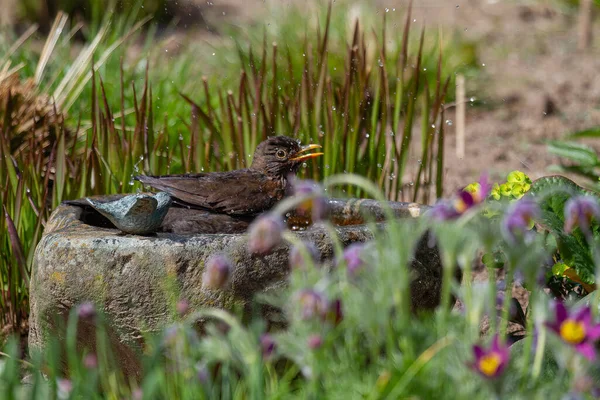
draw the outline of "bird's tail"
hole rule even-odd
[[[161,182],[160,176],[159,176],[158,176],[136,175],[138,176],[134,176],[134,179],[142,183],[142,184],[150,186],[156,189],[161,190],[168,192],[169,192],[168,187],[163,183],[165,182]]]

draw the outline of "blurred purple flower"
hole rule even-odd
[[[458,218],[461,214],[454,208],[453,203],[448,200],[439,200],[428,212],[428,214],[432,219],[440,221],[445,221],[454,219]]]
[[[461,190],[450,200],[441,200],[436,203],[428,213],[432,219],[444,221],[456,219],[469,210],[484,202],[491,190],[492,186],[488,178],[487,174],[482,174],[478,183],[469,185]]]
[[[73,388],[72,382],[68,379],[61,378],[57,379],[57,397],[60,399],[66,399],[70,398],[71,392]]]
[[[207,384],[209,381],[209,371],[206,364],[204,363],[196,363],[195,367],[197,374],[197,378],[199,382],[203,384]]]
[[[505,344],[501,344],[499,340],[499,336],[495,335],[492,341],[491,347],[487,350],[477,345],[473,346],[473,350],[475,359],[472,365],[473,368],[482,375],[487,378],[495,378],[501,375],[508,364],[509,356],[509,349]]]
[[[555,302],[555,321],[552,323],[546,323],[546,326],[562,338],[565,342],[574,346],[577,351],[589,360],[594,360],[596,357],[596,352],[594,344],[597,339],[600,338],[600,324],[592,325],[592,318],[590,306],[583,307],[576,313],[570,314],[562,302]]]
[[[529,198],[523,198],[511,204],[504,217],[502,224],[502,232],[507,240],[512,243],[516,243],[518,238],[522,238],[527,239],[527,236],[531,234],[530,230],[533,226],[533,220],[540,217],[540,209],[537,202]]]
[[[329,305],[326,297],[322,294],[312,289],[305,289],[297,293],[297,300],[301,308],[301,317],[305,320],[317,317],[324,319],[326,319]]]
[[[271,252],[274,248],[280,244],[282,240],[282,236],[285,226],[284,222],[279,216],[272,214],[264,214],[266,215],[259,216],[250,226],[248,230],[248,249],[252,254],[265,255]]]
[[[162,341],[162,345],[166,347],[170,347],[175,345],[178,339],[179,333],[179,326],[175,324],[173,324],[164,329],[163,334]]]
[[[308,254],[310,258],[310,261],[305,259],[303,250],[301,245],[299,246],[293,246],[290,252],[289,259],[290,267],[293,269],[305,269],[307,263],[311,263],[316,265],[320,259],[320,252],[314,244],[310,242],[304,242],[305,249]]]
[[[322,346],[323,342],[322,336],[318,334],[314,334],[310,336],[309,337],[307,343],[308,343],[308,347],[313,350],[319,349]]]
[[[343,319],[343,314],[342,303],[341,299],[337,298],[329,303],[326,320],[334,326],[338,326]]]
[[[79,319],[84,320],[91,320],[95,318],[96,314],[96,309],[94,304],[90,302],[83,302],[85,303],[81,303],[78,307],[77,312]]]
[[[83,362],[85,367],[88,369],[93,369],[97,368],[98,364],[98,360],[96,355],[93,353],[91,353],[86,355]]]
[[[135,388],[132,393],[132,400],[142,400],[143,398],[143,392],[141,388]]]
[[[328,211],[328,202],[320,185],[312,180],[305,180],[293,179],[292,184],[292,190],[294,195],[311,197],[296,207],[296,212],[300,215],[307,217],[310,216],[313,222],[315,222],[326,218]]]
[[[260,338],[260,343],[262,351],[263,358],[266,359],[270,359],[272,356],[277,346],[275,341],[271,334],[265,333]]]
[[[568,234],[576,227],[580,227],[584,234],[588,235],[590,232],[590,227],[592,219],[600,220],[600,206],[595,198],[591,196],[578,196],[570,198],[566,203],[564,209],[565,219],[564,229]]]
[[[218,254],[210,257],[206,262],[205,269],[202,278],[202,283],[203,287],[211,289],[219,289],[224,287],[227,283],[233,268],[231,263],[225,255]]]
[[[363,243],[354,243],[344,249],[343,256],[343,260],[346,264],[348,275],[352,277],[356,276],[365,265],[365,263],[362,257],[365,246]]]
[[[178,301],[176,306],[177,312],[179,315],[183,317],[189,310],[189,303],[187,300],[183,299],[182,299]]]

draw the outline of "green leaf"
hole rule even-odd
[[[558,276],[563,276],[566,270],[568,270],[570,267],[565,264],[566,263],[561,262],[554,264],[552,267],[552,274]]]
[[[592,195],[598,197],[597,193],[584,189],[565,177],[559,176],[549,176],[534,181],[527,195],[537,199],[541,209],[541,220],[536,222],[543,228],[549,231],[557,241],[558,250],[564,263],[572,267],[584,283],[594,283],[594,264],[590,249],[583,234],[578,229],[569,234],[564,231],[564,206],[570,197],[576,195]],[[592,225],[592,231],[597,238],[598,234],[598,225],[595,221]]]
[[[575,132],[568,135],[567,134],[567,138],[571,139],[588,138],[600,138],[600,128],[591,128],[593,129],[580,130],[582,131]]]
[[[558,141],[550,141],[548,147],[549,152],[561,157],[565,158],[572,162],[580,164],[583,166],[596,166],[600,163],[595,150],[588,146],[579,143]]]
[[[489,268],[493,268],[497,269],[501,268],[505,265],[506,259],[504,253],[500,251],[496,251],[492,253],[487,253],[483,255],[482,260],[483,264]]]

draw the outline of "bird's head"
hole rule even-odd
[[[316,144],[301,146],[299,141],[285,136],[270,137],[258,145],[254,154],[253,162],[251,168],[254,169],[264,171],[267,175],[279,178],[286,177],[291,173],[295,174],[302,163],[309,159],[322,155],[324,153],[307,153],[311,150],[321,148],[321,146]]]

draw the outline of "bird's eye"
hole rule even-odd
[[[285,150],[279,149],[276,153],[277,158],[282,159],[284,159],[285,158],[287,154]]]

